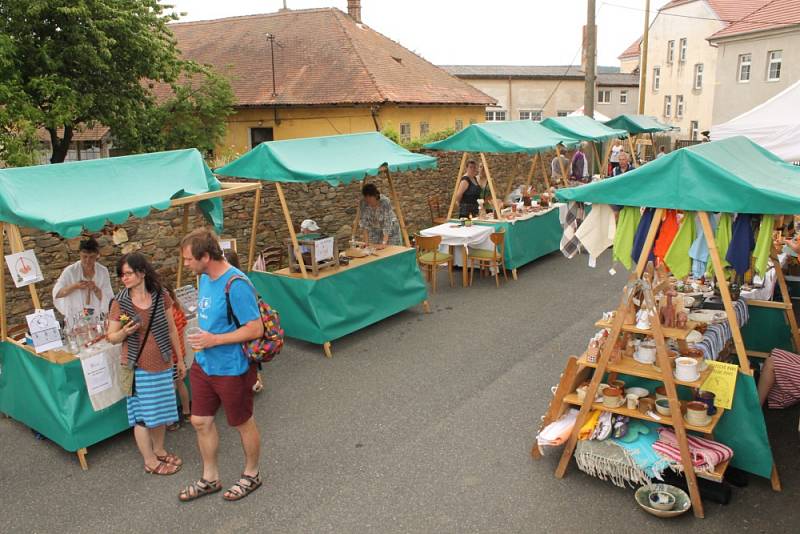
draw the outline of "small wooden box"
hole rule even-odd
[[[303,252],[303,261],[308,272],[309,269],[316,276],[320,270],[330,267],[338,268],[339,264],[338,257],[338,246],[336,236],[329,236],[321,234],[298,234],[297,239],[300,246],[306,248],[307,252]],[[323,239],[332,239],[332,257],[324,260],[317,260],[315,242]],[[290,239],[284,240],[288,250],[288,259],[290,271],[295,272],[300,272],[300,266],[296,256]]]

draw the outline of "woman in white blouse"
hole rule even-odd
[[[79,249],[80,260],[66,267],[53,288],[53,300],[55,308],[66,318],[73,318],[78,313],[95,314],[108,312],[109,304],[114,295],[112,290],[108,269],[97,261],[99,254],[99,246],[96,240],[90,237],[80,242]]]

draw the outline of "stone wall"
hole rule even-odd
[[[174,283],[179,254],[178,247],[181,237],[181,208],[173,208],[162,212],[153,212],[145,219],[131,219],[122,226],[128,234],[129,242],[114,246],[108,227],[101,233],[94,234],[101,246],[101,262],[110,269],[114,291],[120,287],[115,271],[116,261],[126,251],[139,249],[148,256],[165,279]],[[295,227],[305,218],[315,219],[325,233],[336,233],[344,242],[350,236],[360,194],[360,182],[334,188],[323,182],[309,184],[285,184],[284,189]],[[452,193],[462,154],[429,152],[439,159],[438,169],[393,174],[393,180],[403,208],[409,235],[431,225],[431,216],[427,200],[432,196],[438,196],[445,212]],[[34,249],[46,280],[36,286],[44,308],[52,308],[52,288],[60,273],[67,265],[78,260],[78,239],[66,240],[56,235],[22,228],[24,247]],[[236,238],[242,262],[246,262],[251,228],[254,192],[224,198],[224,237]],[[273,183],[264,183],[257,234],[257,250],[280,244],[289,236]],[[509,176],[516,176],[515,183],[523,182],[530,168],[530,160],[524,155],[489,155],[487,159],[497,188],[503,192]],[[10,325],[23,323],[25,314],[31,313],[33,308],[28,289],[15,289],[6,275],[7,307]],[[190,229],[205,224],[203,217],[191,207]],[[372,178],[383,194],[390,194],[385,177]],[[537,188],[541,187],[541,169],[537,164],[536,175]],[[6,242],[5,253],[11,252]]]

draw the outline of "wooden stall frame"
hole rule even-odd
[[[188,225],[188,211],[189,205],[205,200],[215,198],[220,198],[253,190],[260,191],[261,184],[220,182],[222,189],[175,199],[171,201],[169,208],[183,206],[183,220],[185,224],[181,227],[185,231]],[[24,247],[19,226],[11,223],[3,222],[0,248],[4,249],[6,239],[7,239],[12,253],[24,252]],[[11,343],[17,343],[14,339],[8,338],[8,331],[5,283],[5,268],[0,275],[0,331],[2,335],[2,340]],[[36,288],[36,283],[28,284],[34,309],[42,309],[41,303]],[[88,464],[86,460],[87,448],[77,449],[76,453],[82,470],[88,470]],[[177,279],[178,285],[180,285],[182,258],[179,257]],[[255,233],[251,237],[250,248],[254,248]],[[39,357],[35,352],[30,351],[35,356]]]

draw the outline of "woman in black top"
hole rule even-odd
[[[466,173],[461,179],[456,195],[456,200],[459,206],[459,217],[462,218],[471,216],[476,217],[479,210],[477,201],[484,198],[486,193],[486,180],[481,180],[478,176],[478,167],[476,161],[470,159],[466,165]]]

